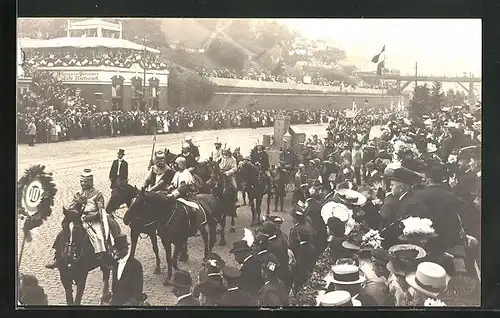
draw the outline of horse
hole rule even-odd
[[[177,264],[179,253],[183,251],[187,245],[189,229],[189,220],[187,207],[178,200],[172,199],[168,199],[161,194],[153,192],[147,192],[142,188],[133,200],[124,217],[127,222],[133,222],[134,219],[143,219],[153,220],[157,228],[157,232],[160,237],[166,253],[167,265],[167,277],[163,284],[167,287],[172,276],[172,268],[178,270],[178,264]],[[202,236],[204,244],[204,252],[206,257],[210,253],[215,243],[216,227],[217,223],[212,214],[215,209],[215,199],[210,195],[200,194],[196,196],[199,203],[206,212],[206,223],[202,210],[196,210],[197,216],[196,225]],[[171,245],[174,244],[174,250],[172,255]]]
[[[246,192],[247,192],[252,214],[251,227],[262,222],[260,218],[262,201],[264,194],[268,193],[268,184],[267,177],[264,171],[259,168],[255,165],[249,162],[245,162],[247,163],[243,163],[239,166],[239,170],[242,176],[246,183]]]
[[[220,228],[221,239],[218,245],[224,246],[226,245],[225,236],[226,217],[231,217],[231,225],[230,232],[234,233],[235,231],[234,227],[237,207],[234,199],[236,190],[232,187],[230,179],[222,173],[218,164],[214,162],[212,165],[212,175],[209,183],[213,184],[212,190],[213,188],[212,194],[217,200],[217,210],[220,214],[220,220],[221,230]]]
[[[148,235],[150,239],[155,256],[156,261],[156,265],[154,270],[154,274],[161,274],[161,264],[159,254],[157,236],[157,224],[153,219],[137,218],[131,220],[123,218],[123,222],[129,225],[131,232],[130,231],[131,239],[131,246],[130,253],[131,257],[134,257],[139,236],[143,233]],[[111,196],[106,207],[106,212],[110,214],[117,210],[122,204],[126,204],[127,208],[129,208],[133,199],[138,195],[138,189],[131,185],[125,182],[115,184],[117,185],[112,189]]]
[[[54,245],[57,246],[56,259],[58,259],[58,268],[60,275],[61,282],[65,290],[67,305],[81,305],[81,301],[86,284],[88,273],[94,269],[99,267],[103,274],[103,285],[101,299],[101,304],[108,302],[111,297],[109,290],[110,266],[112,259],[111,254],[107,253],[96,255],[94,249],[84,228],[81,219],[86,201],[85,197],[80,197],[67,209],[63,207],[63,212],[65,216],[63,223],[63,229],[59,234]],[[73,299],[73,281],[77,288],[75,297]]]

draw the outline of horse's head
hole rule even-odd
[[[135,219],[139,219],[142,212],[146,204],[145,197],[145,189],[144,187],[139,190],[135,186],[134,189],[136,193],[136,195],[132,200],[123,218],[123,221],[125,225],[129,225],[131,221]]]
[[[80,195],[77,195],[71,204],[67,209],[63,206],[63,213],[70,222],[77,221],[79,221],[81,216],[83,212],[83,210],[87,202],[86,198]]]
[[[113,212],[119,208],[123,204],[130,205],[132,200],[136,195],[137,191],[133,186],[129,185],[127,181],[117,181],[111,192],[111,196],[106,207],[106,212],[109,213]]]

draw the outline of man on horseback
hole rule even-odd
[[[173,177],[170,186],[166,189],[169,193],[166,197],[170,199],[184,198],[188,196],[192,195],[196,192],[194,179],[192,174],[186,166],[186,159],[183,157],[179,157],[175,160],[176,166],[176,172]],[[191,235],[196,235],[197,231],[196,218],[197,217],[195,211],[192,209],[188,209],[190,228],[191,226]]]
[[[183,157],[186,161],[186,168],[191,172],[192,172],[197,163],[196,157],[195,156],[191,149],[191,147],[189,143],[185,142],[182,147],[182,151],[180,155],[177,157]]]
[[[83,213],[81,218],[82,224],[88,236],[96,254],[107,253],[106,233],[110,232],[113,239],[120,234],[120,227],[114,219],[105,213],[104,198],[102,192],[94,188],[93,175],[91,169],[84,169],[80,181],[82,191],[76,193],[73,199],[72,204],[79,201],[84,200]],[[53,246],[57,256],[58,248],[63,238],[63,232],[69,221],[63,221],[63,229],[57,236]],[[55,256],[55,261],[45,266],[51,270],[59,266],[59,260]]]
[[[264,171],[266,176],[267,186],[270,187],[272,183],[272,178],[271,174],[269,170],[270,165],[269,162],[269,158],[268,154],[264,151],[264,146],[262,145],[257,145],[256,147],[256,151],[251,158],[253,163]]]
[[[165,163],[165,155],[163,151],[157,151],[154,156],[153,164],[149,170],[143,187],[149,191],[153,192],[161,190],[166,190],[174,173],[172,169]]]
[[[197,163],[200,158],[199,147],[195,145],[194,144],[191,136],[189,136],[185,138],[185,143],[187,143],[189,145],[190,151],[193,155]]]
[[[219,165],[221,172],[222,173],[224,174],[234,190],[234,197],[236,203],[237,201],[237,187],[236,180],[234,176],[237,171],[237,166],[235,158],[233,157],[231,152],[230,149],[224,149],[222,153],[223,155],[221,161]]]
[[[222,160],[222,148],[221,150],[222,143],[220,142],[219,141],[217,137],[217,141],[214,143],[215,147],[215,151],[213,151],[211,155],[211,159],[218,163]]]

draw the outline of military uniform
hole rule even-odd
[[[274,280],[269,280],[265,282],[264,286],[259,290],[258,295],[258,305],[262,307],[289,306],[289,297],[287,289],[285,285],[277,279],[272,279]]]
[[[241,276],[239,286],[242,292],[249,294],[251,296],[256,295],[264,283],[261,274],[261,262],[257,256],[253,255],[249,255],[243,262],[241,269]]]
[[[314,231],[309,224],[305,222],[296,224],[290,231],[289,246],[295,257],[296,263],[293,269],[293,274],[295,279],[294,284],[294,290],[298,291],[307,280],[310,272],[316,262],[317,250],[313,243]]]

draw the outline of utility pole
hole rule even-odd
[[[415,62],[415,89],[417,88],[418,82],[418,64],[419,63]]]
[[[146,109],[146,104],[147,106],[146,99],[146,66],[145,62],[146,54],[146,38],[144,38],[143,43],[144,44],[142,60],[143,74],[143,87],[142,85],[143,91],[143,98],[144,112]]]

